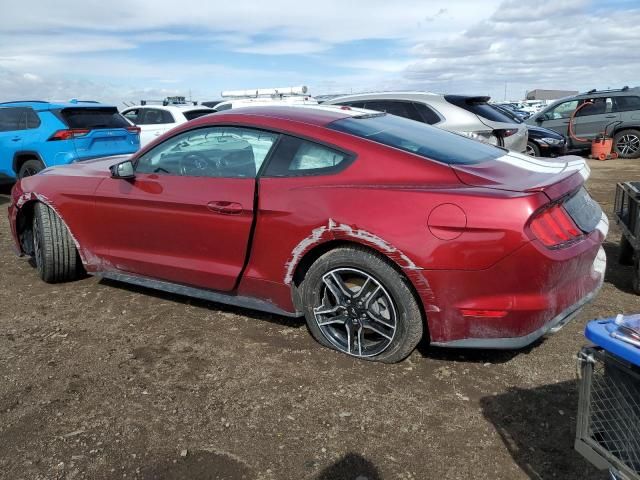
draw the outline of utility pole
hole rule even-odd
[[[505,82],[504,87],[504,100],[506,103],[507,99],[507,82]]]

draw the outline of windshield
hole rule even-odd
[[[430,159],[449,164],[459,165],[480,163],[485,161],[497,159],[505,154],[504,150],[469,138],[418,122],[391,115],[381,114],[362,117],[349,117],[332,122],[328,127],[334,130],[350,134],[385,145],[393,147]]]

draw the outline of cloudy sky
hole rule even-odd
[[[489,94],[498,99],[519,99],[531,88],[584,89],[640,85],[640,0],[482,0],[372,0],[272,1],[134,0],[25,0],[4,5],[0,25],[0,100],[89,98],[116,103],[183,93],[199,100],[218,99],[220,90],[307,84],[315,94],[387,89],[421,89],[439,92]]]

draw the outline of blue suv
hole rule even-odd
[[[96,102],[73,100],[67,103],[55,103],[40,101],[24,101],[0,103],[0,180],[10,181],[34,174],[47,167],[107,156],[132,153],[140,148],[140,128],[133,125],[120,114],[115,106],[104,105]]]

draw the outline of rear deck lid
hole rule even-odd
[[[590,169],[582,158],[575,156],[565,156],[552,159],[533,158],[525,155],[509,151],[497,159],[472,165],[458,165],[452,166],[461,182],[468,185],[492,188],[502,190],[521,192],[543,191],[552,201],[582,186],[590,174]]]
[[[139,147],[139,135],[128,121],[118,112],[116,107],[103,106],[89,107],[78,107],[64,108],[58,112],[58,116],[63,120],[70,129],[78,132],[73,137],[74,146],[79,160],[104,156],[131,153],[135,152]]]

